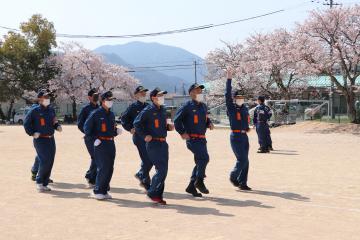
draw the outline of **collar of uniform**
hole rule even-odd
[[[92,102],[90,102],[90,105],[94,107],[98,107],[99,105],[97,103],[95,104]]]
[[[39,104],[41,110],[48,110],[50,105],[45,107],[46,106],[44,106],[41,104]]]
[[[102,105],[101,108],[106,114],[108,114],[112,111],[109,109],[110,110],[106,110]]]
[[[136,103],[140,105],[141,105],[141,106],[146,104],[146,102],[144,102],[144,103],[139,101],[138,99],[136,102]]]
[[[197,106],[201,105],[201,102],[195,101],[197,100],[192,99],[191,102],[192,103]]]
[[[163,107],[163,106],[158,107],[155,103],[152,103],[153,108],[157,110],[161,110]]]

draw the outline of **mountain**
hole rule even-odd
[[[194,67],[193,63],[195,60],[200,64],[204,61],[200,57],[192,53],[181,48],[155,43],[131,42],[123,45],[106,45],[96,48],[94,51],[105,56],[105,57],[110,63],[122,65],[131,68],[136,68],[137,71],[132,74],[136,77],[147,87],[151,88],[157,86],[165,88],[171,92],[174,92],[175,85],[179,92],[184,82],[186,88],[194,82]],[[199,83],[203,81],[203,75],[206,74],[206,68],[202,65],[197,65],[197,75]],[[139,67],[145,67],[140,69]]]
[[[156,87],[161,87],[159,88],[164,89],[170,92],[175,92],[175,86],[178,90],[177,93],[180,93],[179,89],[182,84],[183,80],[180,78],[166,75],[160,72],[154,71],[148,71],[146,72],[139,72],[129,73],[132,75],[136,78],[140,80],[142,84],[143,85],[147,88],[152,89]],[[106,53],[102,53],[103,57],[104,56],[106,61],[115,64],[123,66],[130,68],[133,68],[134,66],[126,62],[121,58],[117,55],[112,53],[110,54]]]

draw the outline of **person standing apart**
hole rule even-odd
[[[249,140],[247,134],[250,130],[249,126],[250,118],[247,107],[244,104],[245,100],[245,96],[242,90],[237,90],[232,94],[232,85],[233,70],[228,68],[227,75],[225,97],[228,117],[229,119],[231,131],[230,139],[231,147],[236,157],[236,163],[234,168],[230,174],[230,182],[236,187],[238,187],[242,190],[249,191],[252,189],[247,185],[249,166],[249,161],[248,157],[249,151]]]
[[[269,148],[272,144],[269,139],[270,133],[268,122],[270,120],[271,116],[271,111],[269,107],[268,107],[264,104],[265,100],[265,96],[259,96],[258,99],[258,104],[255,109],[253,122],[256,127],[256,131],[258,136],[258,140],[260,147],[258,151],[256,152],[261,153],[267,153],[269,152]]]
[[[202,197],[202,194],[209,194],[209,191],[204,183],[204,179],[206,176],[206,168],[209,161],[209,156],[207,148],[206,132],[208,127],[211,130],[215,128],[208,117],[207,106],[203,101],[204,99],[202,91],[205,86],[197,84],[192,84],[188,90],[191,100],[185,103],[177,112],[174,119],[174,124],[176,130],[186,142],[187,147],[194,155],[195,165],[193,169],[189,184],[185,191],[191,194],[195,197]],[[197,188],[200,192],[202,193],[197,192]]]
[[[150,187],[147,192],[147,196],[155,203],[166,205],[166,201],[163,199],[163,195],[165,186],[165,181],[167,176],[169,155],[168,145],[166,141],[167,131],[172,131],[174,128],[173,124],[167,123],[166,115],[166,111],[164,107],[164,96],[168,91],[163,91],[158,88],[151,91],[150,96],[152,103],[141,111],[139,115],[135,118],[134,125],[136,133],[146,141],[146,149],[150,160],[155,167],[156,172],[154,176],[152,177]]]
[[[148,156],[146,148],[146,142],[135,130],[133,122],[137,116],[143,109],[149,105],[146,101],[146,94],[149,90],[142,86],[138,86],[135,90],[134,94],[137,101],[131,104],[121,116],[121,123],[124,129],[128,131],[133,135],[132,139],[134,144],[137,148],[141,161],[141,166],[139,170],[134,176],[139,180],[141,186],[146,190],[148,190],[150,186],[150,178],[149,173],[153,165]]]
[[[110,189],[110,182],[113,174],[116,151],[114,140],[114,137],[122,133],[121,129],[116,127],[115,116],[111,109],[113,105],[113,100],[115,99],[111,91],[107,91],[101,95],[101,107],[100,107],[92,112],[85,122],[84,127],[84,131],[86,135],[95,138],[94,145],[94,157],[97,168],[97,172],[94,190],[93,191],[93,197],[98,200],[112,199],[112,196],[108,192]]]
[[[83,133],[84,133],[84,125],[86,120],[92,112],[98,108],[99,108],[98,102],[99,98],[99,94],[96,89],[91,89],[88,93],[88,97],[89,103],[84,106],[81,110],[78,118],[77,125],[79,130]],[[95,140],[94,136],[90,136],[86,135],[84,137],[84,141],[89,154],[91,159],[90,166],[85,175],[85,179],[86,179],[88,183],[90,188],[93,188],[95,184],[96,178],[97,168],[94,157],[94,142]]]
[[[40,192],[52,191],[48,186],[53,165],[56,151],[56,146],[55,142],[54,135],[55,130],[62,132],[62,128],[58,121],[56,117],[55,111],[50,105],[50,93],[47,89],[43,89],[39,91],[37,96],[38,100],[38,105],[32,107],[30,111],[27,114],[24,120],[24,128],[27,134],[33,137],[33,143],[37,154],[36,158],[38,163],[38,171],[36,177],[36,189]]]

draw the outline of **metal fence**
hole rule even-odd
[[[272,116],[269,123],[272,126],[277,126],[289,124],[296,124],[294,123],[310,120],[327,121],[331,120],[330,113],[329,101],[323,100],[299,100],[296,99],[292,100],[269,100],[265,103],[272,109]],[[209,109],[210,116],[215,123],[222,125],[228,125],[229,121],[227,115],[227,111],[224,103]],[[251,119],[251,121],[253,120],[255,107],[253,103],[244,103],[248,106]]]

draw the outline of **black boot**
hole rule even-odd
[[[31,180],[34,181],[36,180],[37,173],[32,171],[31,172]]]
[[[194,185],[201,193],[205,194],[209,194],[209,190],[206,187],[204,183],[204,180],[202,179],[197,179],[194,184]]]
[[[252,190],[249,186],[245,185],[241,185],[239,186],[240,190],[247,191],[251,191]]]
[[[269,145],[268,148],[269,151],[274,151],[273,147],[271,146],[273,145]]]
[[[141,178],[138,173],[134,175],[135,177],[139,182],[139,186],[143,188],[147,191],[150,187],[150,184],[148,183],[144,183],[144,182]]]
[[[261,149],[256,152],[258,153],[269,153],[269,150],[267,149],[261,148]]]
[[[194,181],[190,181],[189,185],[188,186],[185,191],[190,194],[192,194],[193,197],[202,197],[202,194],[198,192],[197,191],[194,185]]]
[[[230,178],[230,182],[236,187],[239,187],[240,185],[241,184],[237,181]]]

